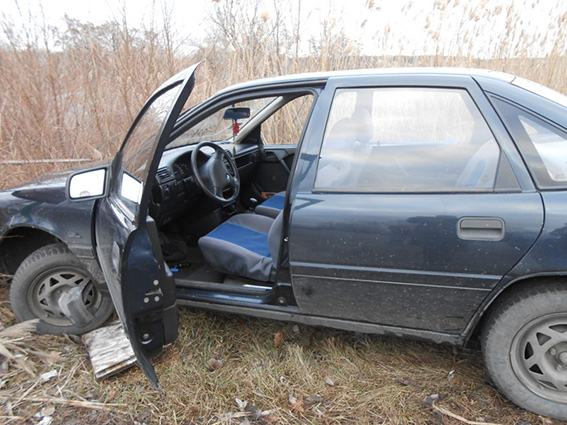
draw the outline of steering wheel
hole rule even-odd
[[[198,185],[207,196],[221,203],[230,203],[238,198],[240,187],[240,181],[237,167],[233,159],[222,147],[215,143],[211,142],[202,142],[197,145],[191,156],[191,163],[193,174]],[[201,150],[205,147],[209,147],[214,149],[213,155],[205,162],[200,165],[198,160]],[[225,198],[225,192],[229,194]]]

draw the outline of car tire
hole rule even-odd
[[[59,335],[66,334],[80,335],[96,328],[103,324],[113,312],[113,304],[109,293],[101,290],[95,283],[91,275],[77,257],[62,243],[45,246],[35,251],[26,258],[19,267],[13,279],[10,290],[10,300],[13,311],[18,319],[22,321],[33,319],[40,319],[36,329],[38,333]],[[62,295],[81,284],[85,287],[81,291],[83,302],[91,318],[88,323],[79,325],[72,322],[59,307],[58,301]]]
[[[487,369],[494,382],[501,392],[513,402],[524,409],[559,420],[567,420],[567,283],[552,281],[547,284],[524,288],[494,305],[493,312],[485,323],[481,338],[483,353]]]

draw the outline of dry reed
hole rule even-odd
[[[191,63],[205,58],[192,101],[202,100],[226,85],[251,79],[306,71],[403,66],[457,66],[480,67],[509,72],[540,82],[562,92],[567,92],[565,44],[567,14],[559,13],[549,21],[549,30],[543,33],[527,32],[525,26],[517,25],[523,18],[523,11],[512,3],[507,7],[494,7],[492,2],[460,2],[456,0],[436,0],[429,18],[424,21],[421,31],[424,41],[436,54],[424,54],[416,48],[412,54],[391,54],[397,42],[402,53],[405,41],[395,31],[393,25],[375,29],[369,44],[383,47],[385,53],[369,56],[362,54],[358,41],[349,38],[345,27],[331,17],[323,19],[317,35],[309,35],[303,2],[298,0],[296,13],[290,14],[286,5],[257,0],[224,0],[215,2],[209,17],[209,33],[190,54],[171,25],[171,16],[166,13],[163,22],[153,22],[149,28],[130,28],[123,16],[99,26],[66,18],[66,29],[48,27],[40,17],[33,19],[22,29],[7,21],[1,22],[6,42],[0,48],[0,153],[3,160],[14,160],[87,158],[93,160],[112,157],[119,146],[133,118],[145,99],[160,82]],[[60,163],[24,165],[3,164],[0,188],[13,185],[36,175],[68,166]],[[480,36],[488,29],[501,31],[492,35],[486,50],[492,52],[492,58],[479,59],[471,54],[480,50],[474,43],[487,39]],[[463,27],[456,39],[447,39],[445,23],[449,17]],[[399,5],[404,20],[418,19],[413,2]],[[503,29],[491,28],[489,23],[501,15],[507,23]],[[380,7],[378,2],[371,1],[366,4],[369,20]],[[545,57],[532,57],[545,47],[551,52]],[[281,120],[284,134],[290,120]],[[373,23],[366,20],[360,26],[371,27]]]

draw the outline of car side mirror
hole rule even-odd
[[[232,108],[227,108],[224,113],[223,118],[223,119],[228,120],[235,120],[246,119],[250,117],[250,108],[246,107],[234,107]]]
[[[107,168],[99,168],[90,170],[78,172],[70,176],[67,183],[67,198],[74,201],[100,198],[106,196],[107,182]]]

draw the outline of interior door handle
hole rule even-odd
[[[467,240],[492,241],[497,241],[502,240],[505,234],[505,223],[503,219],[496,217],[462,217],[458,223],[458,235],[460,239]]]

